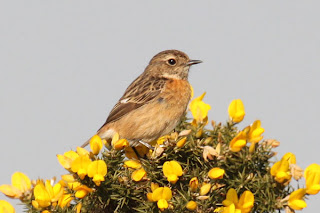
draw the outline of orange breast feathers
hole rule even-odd
[[[182,108],[186,108],[189,101],[190,101],[191,95],[191,87],[188,81],[184,80],[170,80],[166,85],[164,90],[160,96],[163,97],[168,104],[172,104],[179,105],[176,107]]]

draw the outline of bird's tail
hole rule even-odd
[[[82,148],[86,147],[88,144],[89,146],[89,143],[91,138],[90,138],[82,145],[81,146]]]

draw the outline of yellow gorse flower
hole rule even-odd
[[[65,169],[69,169],[71,168],[71,164],[75,159],[79,157],[79,154],[74,151],[70,150],[71,151],[66,152],[62,155],[59,155],[58,153],[57,157],[59,162]]]
[[[12,175],[11,180],[12,185],[9,185],[5,184],[0,186],[0,191],[10,198],[20,198],[24,196],[24,194],[26,194],[30,192],[31,188],[31,181],[24,173],[18,172],[16,172]]]
[[[254,152],[256,143],[258,143],[263,138],[262,134],[264,133],[264,128],[261,127],[261,121],[259,120],[255,120],[257,121],[254,121],[252,125],[251,125],[247,134],[247,139],[251,144],[249,150],[250,153]]]
[[[177,147],[179,148],[183,147],[186,142],[187,138],[188,137],[183,137],[183,138],[179,140],[176,144]]]
[[[61,175],[61,179],[67,183],[72,182],[76,181],[75,180],[74,176],[70,174],[65,174],[67,175]]]
[[[190,180],[189,185],[191,191],[196,191],[199,185],[199,182],[197,177],[194,177]]]
[[[198,193],[202,196],[207,194],[207,192],[208,194],[211,188],[211,184],[209,183],[203,183],[200,189],[200,193]]]
[[[128,160],[124,162],[124,166],[129,168],[136,169],[138,169],[134,171],[131,176],[131,179],[135,181],[140,181],[146,176],[146,172],[142,167],[142,165],[140,161],[138,160]]]
[[[81,180],[83,180],[87,174],[88,172],[88,167],[91,162],[91,161],[88,155],[82,155],[84,156],[80,156],[74,160],[71,164],[71,168],[72,172],[73,172],[77,173]]]
[[[90,148],[92,152],[94,155],[98,155],[103,146],[103,144],[102,140],[98,135],[94,135],[90,140],[89,145],[90,143]]]
[[[290,153],[286,153],[282,158],[283,159],[287,161],[288,161],[289,165],[290,173],[292,177],[296,180],[298,180],[303,176],[303,172],[302,168],[299,167],[296,163],[296,157],[293,153],[289,152]]]
[[[194,90],[192,86],[190,85],[191,92],[190,99],[192,99],[194,95]]]
[[[304,176],[306,180],[306,193],[309,194],[317,194],[320,190],[320,165],[316,164],[311,164],[306,168],[304,172]]]
[[[225,170],[217,167],[213,168],[209,171],[208,175],[210,177],[208,178],[215,179],[222,179],[224,174],[225,174]]]
[[[81,156],[89,156],[90,152],[89,154],[89,151],[84,148],[80,147],[77,147],[76,150],[80,157]]]
[[[97,160],[92,162],[88,165],[88,177],[93,178],[93,180],[97,186],[100,186],[101,182],[102,182],[106,179],[104,178],[107,173],[107,167],[106,163],[102,160]]]
[[[59,207],[64,208],[66,206],[70,207],[68,206],[70,206],[70,202],[74,199],[72,195],[72,194],[65,193],[59,198],[58,202],[58,206],[61,206]]]
[[[151,185],[151,190],[152,192],[147,193],[147,197],[149,201],[153,202],[157,202],[155,200],[154,201],[152,197],[153,195],[153,191],[155,191],[158,187],[159,189],[159,184],[155,183],[152,182]]]
[[[121,150],[129,146],[129,142],[125,139],[120,139],[120,135],[117,133],[116,132],[113,136],[111,143],[114,148],[114,149],[119,150]]]
[[[74,189],[76,191],[75,196],[76,197],[81,199],[83,198],[89,193],[93,191],[94,190],[85,185],[80,185],[78,186]]]
[[[186,204],[186,208],[189,210],[195,210],[197,207],[197,203],[194,201],[190,201]]]
[[[226,198],[223,202],[224,207],[225,206],[229,206],[229,205],[238,203],[238,199],[239,201],[237,194],[238,193],[234,190],[236,189],[230,188],[227,193]]]
[[[234,152],[238,152],[242,150],[241,149],[245,146],[246,146],[246,144],[247,136],[245,132],[241,131],[242,132],[239,132],[237,136],[232,139],[229,146],[230,150]]]
[[[250,129],[248,133],[247,134],[247,138],[248,142],[255,143],[259,142],[263,138],[262,134],[264,133],[264,128],[261,127],[261,121],[259,120],[255,120],[257,121],[254,121],[252,125],[251,124]]]
[[[280,183],[284,183],[291,180],[292,174],[291,176],[290,168],[290,164],[295,164],[296,162],[296,158],[294,154],[290,153],[286,153],[282,158],[282,159],[274,164],[271,168],[270,172],[273,177],[274,175],[275,180]]]
[[[76,213],[80,213],[81,212],[82,204],[80,201],[76,206]]]
[[[300,210],[306,207],[307,207],[307,205],[303,198],[305,196],[306,190],[304,189],[299,189],[292,192],[289,197],[288,204],[289,207],[295,210]]]
[[[125,139],[121,139],[117,141],[116,141],[113,146],[115,146],[113,147],[117,150],[121,150],[128,146],[129,146],[129,142]]]
[[[61,183],[62,181],[64,182],[64,186],[72,190],[76,190],[74,189],[81,185],[81,183],[75,180],[76,179],[72,176],[74,175],[62,175],[61,178],[63,180],[59,182]]]
[[[287,161],[289,161],[287,162],[291,165],[292,164],[296,164],[296,157],[293,153],[289,152],[285,154],[282,158],[283,159]]]
[[[169,135],[165,135],[157,139],[156,143],[159,145],[161,145],[169,139],[171,137]]]
[[[142,178],[146,176],[146,171],[142,168],[139,169],[133,172],[131,176],[132,180],[137,181],[137,182],[141,180],[142,180]]]
[[[241,211],[239,210],[236,211],[235,205],[232,203],[232,204],[226,207],[222,207],[222,211],[218,211],[218,212],[225,213],[241,213]]]
[[[156,189],[159,188],[159,184],[155,183],[152,182],[151,184],[151,188],[152,192]]]
[[[63,155],[58,154],[57,157],[59,162],[64,168],[68,170],[71,169],[71,166],[74,160],[78,158],[80,156],[89,156],[89,152],[85,149],[80,147],[77,147],[77,152],[76,152],[72,150],[69,151],[64,153]]]
[[[196,98],[190,102],[189,108],[194,118],[197,122],[201,122],[207,118],[208,112],[211,108],[211,106],[202,101],[206,93],[204,92],[202,95]]]
[[[240,99],[236,99],[231,102],[228,108],[228,112],[231,120],[235,123],[238,123],[242,121],[245,115],[245,111],[243,103]]]
[[[124,166],[130,168],[134,169],[138,169],[141,168],[142,165],[141,164],[139,160],[128,160],[124,162]]]
[[[51,205],[55,205],[58,203],[57,202],[64,193],[64,189],[60,183],[58,183],[53,186],[51,185],[50,180],[46,180],[45,183],[41,180],[40,179],[34,188],[34,200],[32,200],[32,205],[37,209],[39,209],[47,207]]]
[[[168,208],[168,202],[172,197],[172,192],[170,188],[166,187],[160,187],[156,189],[155,189],[152,194],[152,200],[158,203],[157,204],[157,205],[160,210],[163,211],[163,210]]]
[[[4,200],[0,200],[0,213],[15,213],[15,210],[13,206],[8,202]]]
[[[238,205],[236,205],[237,209],[238,209],[242,210],[240,211],[244,213],[249,213],[254,205],[254,196],[251,192],[247,190],[247,191],[244,192],[240,197]]]
[[[281,160],[277,162],[272,166],[270,171],[272,176],[274,176],[275,180],[280,183],[283,183],[291,179],[291,176],[289,166],[289,162],[287,160],[283,159],[281,159]]]
[[[249,213],[254,205],[254,195],[249,191],[248,190],[244,192],[243,193],[240,197],[240,199],[238,199],[237,193],[234,188],[230,188],[227,193],[226,200],[225,200],[222,202],[225,207],[228,207],[233,204],[235,207],[235,212],[244,213]]]
[[[176,161],[166,161],[163,165],[163,172],[169,182],[175,184],[178,180],[180,175],[181,177],[182,175],[182,168],[180,164]]]
[[[231,151],[236,152],[240,151],[245,145],[246,147],[247,142],[251,143],[249,150],[251,153],[253,152],[255,148],[255,144],[259,142],[263,137],[262,135],[264,131],[264,128],[261,127],[261,122],[260,120],[256,120],[249,126],[248,126],[238,133],[238,135],[232,139],[229,146]]]

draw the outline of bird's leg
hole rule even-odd
[[[139,143],[143,144],[143,145],[152,150],[154,150],[154,147],[153,147],[149,144],[140,140],[139,139]]]
[[[130,147],[132,148],[136,155],[138,159],[138,161],[141,157],[138,152],[134,146]]]
[[[137,141],[139,142],[136,142],[132,144],[131,143],[131,147],[136,155],[138,159],[142,158],[135,147],[139,144],[137,143],[139,143],[145,146],[149,149],[154,150],[154,147],[153,147],[149,144],[145,142],[141,141]]]

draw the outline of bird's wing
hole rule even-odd
[[[111,122],[118,120],[127,114],[152,101],[161,93],[165,85],[166,81],[165,79],[158,79],[148,77],[141,75],[133,82],[131,84],[126,90],[124,94],[113,108],[110,113],[105,123],[100,129],[105,125]]]

